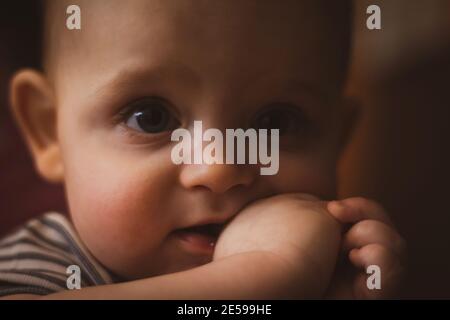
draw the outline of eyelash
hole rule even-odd
[[[130,103],[116,114],[114,121],[116,124],[120,124],[125,127],[131,132],[136,134],[145,135],[162,133],[169,130],[163,130],[160,132],[154,133],[142,131],[133,128],[127,125],[128,120],[138,112],[142,112],[140,116],[145,116],[144,111],[150,111],[145,107],[149,108],[154,107],[158,107],[166,113],[161,116],[167,116],[168,124],[171,124],[175,130],[175,125],[179,127],[179,122],[169,103],[165,99],[157,97],[146,97],[148,98],[143,98]]]
[[[149,98],[144,98],[135,100],[132,102],[127,104],[125,107],[118,111],[116,116],[115,117],[115,122],[119,123],[122,122],[126,121],[129,116],[133,114],[131,113],[136,109],[141,106],[146,102],[150,100],[156,100],[160,101],[164,103],[165,100],[161,98],[157,97],[147,97]]]
[[[269,115],[274,112],[278,112],[284,116],[288,116],[289,121],[294,124],[295,128],[294,128],[296,132],[301,131],[305,131],[309,126],[310,122],[308,117],[305,112],[296,106],[289,103],[275,103],[270,105],[266,108],[259,112],[255,118],[256,120],[260,119],[264,116]],[[281,137],[281,132],[283,128],[280,128],[280,135]],[[281,120],[286,120],[285,118]]]

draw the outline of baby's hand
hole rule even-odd
[[[238,214],[223,231],[217,242],[213,260],[219,260],[233,255],[257,252],[269,253],[271,258],[275,257],[281,261],[286,262],[289,266],[284,273],[289,273],[289,290],[295,291],[286,298],[313,297],[321,297],[327,289],[333,273],[339,251],[341,228],[340,224],[329,214],[326,208],[326,203],[312,196],[303,194],[283,194],[256,201],[249,205]],[[274,274],[267,276],[265,281],[275,281],[279,275],[279,268],[263,266],[259,262],[254,267],[254,272],[264,269],[273,270]]]
[[[344,224],[350,224],[350,229],[343,235],[342,250],[344,255],[342,263],[338,267],[328,293],[328,298],[337,298],[376,299],[391,298],[399,288],[403,273],[403,265],[406,253],[406,246],[405,242],[395,229],[385,210],[380,205],[373,201],[360,197],[328,202],[328,210],[337,220]],[[369,265],[377,265],[381,272],[381,289],[368,290],[367,281],[369,276],[366,271]]]

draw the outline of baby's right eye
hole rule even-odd
[[[178,122],[169,110],[166,104],[162,99],[154,98],[147,98],[136,101],[126,108],[126,115],[124,118],[125,125],[130,128],[140,132],[154,134],[173,130],[180,126]]]

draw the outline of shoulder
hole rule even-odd
[[[14,232],[0,240],[0,296],[19,294],[27,294],[44,295],[67,289],[68,268],[75,265],[81,269],[81,286],[88,286],[109,283],[110,279],[107,273],[95,260],[80,241],[69,220],[64,216],[58,213],[51,212],[40,217],[29,221]]]

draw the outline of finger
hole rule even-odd
[[[382,206],[375,201],[360,197],[355,197],[342,200],[338,200],[332,201],[327,204],[327,208],[330,213],[339,221],[343,223],[355,223],[365,219],[377,220],[385,223],[390,225],[394,225],[386,212]]]
[[[379,221],[373,220],[364,220],[357,223],[350,228],[343,238],[342,245],[342,249],[347,252],[355,248],[361,248],[370,244],[378,244],[390,249],[396,254],[399,259],[404,260],[406,253],[406,244],[404,240],[393,227]]]
[[[349,258],[352,264],[356,267],[363,270],[356,275],[353,289],[355,297],[363,299],[372,299],[389,298],[393,297],[398,290],[403,276],[403,268],[394,252],[378,244],[372,244],[361,248],[350,251]],[[375,288],[370,286],[377,284],[378,277],[380,286]],[[369,266],[376,266],[373,270],[368,269]]]

